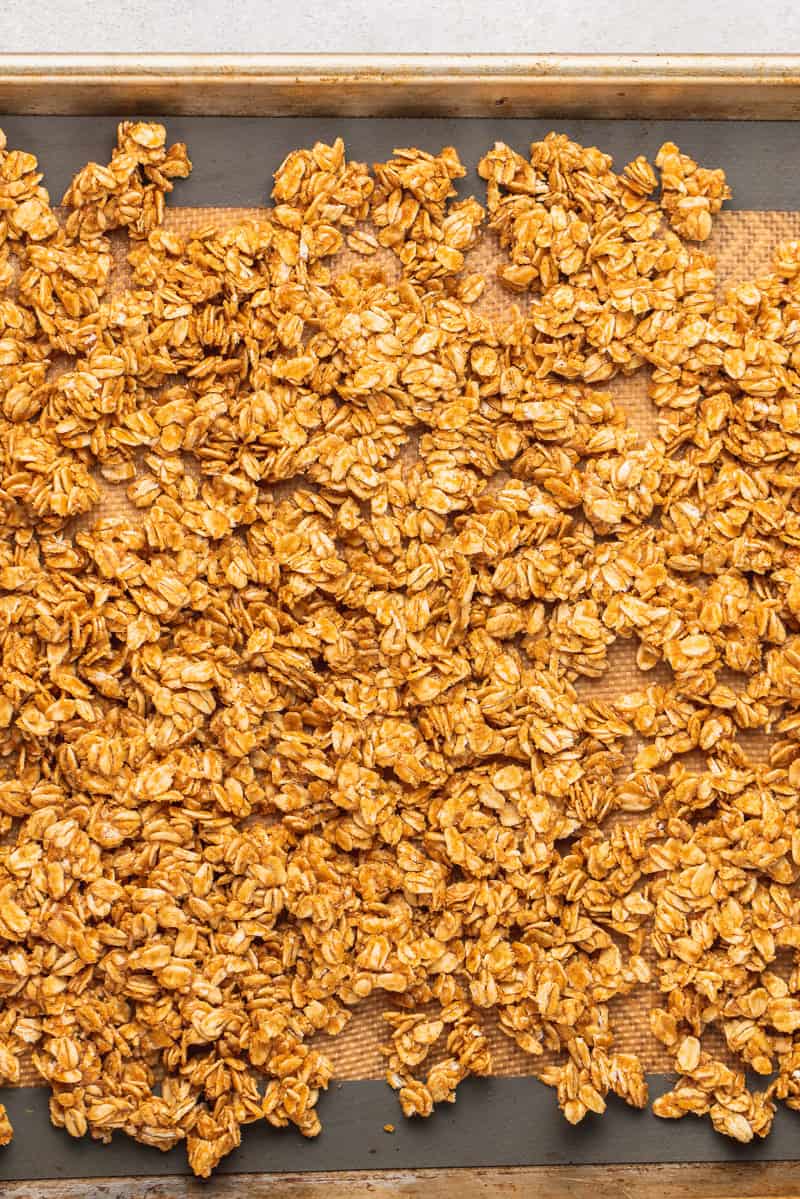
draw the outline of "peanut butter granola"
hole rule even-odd
[[[164,226],[165,198],[192,165],[159,124],[122,122],[110,164],[88,164],[53,211],[34,156],[0,145],[0,1056],[0,1081],[15,1083],[26,1053],[50,1088],[53,1123],[107,1141],[116,1130],[163,1150],[185,1141],[191,1169],[206,1177],[255,1121],[318,1134],[317,1100],[333,1075],[326,1047],[370,995],[385,995],[387,1077],[406,1116],[428,1116],[469,1074],[491,1074],[490,1019],[525,1052],[571,1122],[604,1110],[610,1092],[639,1108],[648,1102],[643,1062],[617,1045],[613,1002],[653,985],[652,1035],[671,1053],[679,1081],[653,1107],[658,1116],[708,1115],[717,1130],[742,1142],[768,1134],[777,1102],[800,1108],[800,243],[779,246],[771,273],[718,293],[713,258],[699,247],[728,193],[723,172],[704,170],[668,142],[652,166],[641,156],[616,173],[609,156],[551,133],[524,157],[500,142],[479,163],[487,199],[458,199],[454,182],[466,174],[455,150],[402,149],[373,169],[346,159],[342,141],[291,153],[276,173],[272,208],[261,218],[181,236]],[[642,437],[605,385],[639,370],[646,373],[658,429]],[[592,690],[621,642],[633,645],[640,686],[610,700]],[[469,251],[485,238],[499,238],[497,281],[470,268]],[[130,237],[128,283],[114,282],[112,239]],[[499,282],[508,298],[499,317],[480,301]],[[770,733],[769,757],[754,761],[744,742]],[[0,1144],[12,1133],[0,1107]]]

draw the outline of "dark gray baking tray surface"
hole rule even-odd
[[[268,204],[273,172],[290,150],[343,136],[350,157],[370,162],[385,160],[397,146],[416,146],[436,153],[445,144],[455,145],[469,171],[460,184],[460,194],[483,193],[484,185],[473,170],[481,156],[499,139],[522,152],[553,128],[612,154],[618,169],[641,152],[653,159],[663,141],[672,140],[704,166],[724,166],[734,194],[731,208],[747,210],[793,210],[800,208],[799,139],[798,122],[569,120],[563,122],[516,119],[261,118],[147,117],[165,122],[170,141],[186,141],[195,168],[190,179],[178,182],[169,202],[180,206],[254,206]],[[90,160],[107,163],[119,117],[0,116],[0,127],[6,131],[9,147],[36,153],[53,201],[59,201],[73,174]]]
[[[317,1139],[307,1140],[294,1130],[276,1130],[263,1123],[244,1127],[242,1146],[223,1160],[217,1173],[294,1172],[423,1168],[792,1160],[796,1157],[800,1115],[780,1106],[770,1137],[745,1146],[716,1134],[708,1120],[688,1116],[680,1121],[666,1121],[612,1099],[603,1117],[589,1115],[579,1126],[570,1126],[557,1108],[553,1091],[533,1078],[472,1079],[460,1085],[455,1105],[442,1104],[430,1119],[403,1119],[395,1094],[381,1081],[334,1082],[319,1103],[323,1131]],[[50,1125],[47,1090],[38,1088],[2,1088],[0,1094],[16,1131],[12,1144],[0,1151],[0,1181],[189,1174],[184,1145],[165,1154],[118,1135],[109,1146],[86,1138],[76,1139]],[[663,1092],[671,1083],[665,1076],[650,1076],[651,1098]],[[394,1124],[394,1134],[383,1131],[384,1123]]]
[[[404,1120],[394,1093],[381,1081],[334,1082],[319,1104],[324,1132],[309,1142],[293,1130],[277,1131],[263,1123],[243,1129],[243,1145],[220,1164],[218,1173],[281,1172],[409,1168],[795,1160],[800,1116],[780,1106],[769,1138],[743,1146],[716,1134],[708,1120],[663,1121],[611,1099],[604,1117],[589,1116],[574,1128],[559,1113],[553,1091],[531,1077],[466,1080],[454,1106],[443,1104],[429,1120]],[[484,185],[473,169],[481,155],[498,139],[523,152],[552,128],[611,153],[618,168],[641,152],[653,158],[663,141],[672,140],[706,166],[724,166],[733,191],[732,209],[772,211],[800,210],[800,126],[794,122],[602,121],[553,121],[462,119],[359,119],[148,117],[165,121],[170,141],[185,140],[195,167],[189,180],[177,182],[170,204],[192,207],[252,207],[269,203],[273,172],[290,150],[343,136],[351,157],[369,162],[387,159],[395,147],[413,145],[435,152],[448,143],[456,146],[468,171],[459,192],[482,197]],[[188,1174],[184,1146],[165,1154],[117,1135],[109,1146],[88,1139],[76,1140],[50,1125],[47,1088],[0,1088],[15,1130],[14,1142],[0,1152],[0,1181]],[[59,200],[74,173],[90,160],[108,162],[118,117],[0,117],[10,146],[35,152],[54,201]],[[651,1099],[670,1087],[667,1076],[650,1076]],[[383,1131],[386,1122],[395,1125],[394,1134]]]

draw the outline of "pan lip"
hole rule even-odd
[[[94,115],[136,110],[142,114],[244,116],[348,115],[353,116],[562,116],[647,119],[661,117],[697,119],[800,119],[800,55],[434,54],[0,54],[0,111],[25,115]]]
[[[534,78],[577,80],[585,79],[606,80],[618,74],[628,81],[716,81],[729,83],[743,77],[755,84],[800,84],[800,54],[747,55],[733,54],[640,55],[636,54],[373,54],[369,53],[319,54],[195,54],[57,53],[53,54],[0,54],[0,76],[17,80],[95,78],[159,78],[177,80],[214,76],[217,82],[244,77],[280,79],[284,81],[349,77],[383,79],[397,75],[407,80]]]

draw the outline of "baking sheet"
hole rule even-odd
[[[334,1083],[320,1105],[323,1135],[309,1143],[293,1131],[276,1131],[265,1125],[244,1129],[244,1145],[220,1165],[221,1172],[295,1171],[416,1167],[712,1161],[792,1160],[799,1117],[781,1107],[770,1138],[743,1147],[716,1134],[706,1119],[668,1123],[612,1100],[604,1118],[590,1117],[575,1129],[558,1112],[553,1092],[529,1076],[471,1080],[460,1086],[455,1107],[445,1105],[428,1121],[404,1121],[394,1092],[374,1077],[377,1054],[367,1070],[364,1044],[353,1045],[354,1056],[345,1082]],[[594,121],[248,118],[163,117],[170,140],[185,140],[195,165],[190,180],[177,182],[170,206],[194,210],[224,207],[247,210],[268,203],[273,172],[291,149],[344,136],[350,156],[370,162],[389,157],[395,146],[414,145],[436,152],[445,144],[455,144],[468,170],[459,193],[483,195],[483,184],[473,170],[478,159],[496,139],[523,151],[555,126],[585,144],[595,144],[614,155],[618,168],[640,152],[653,157],[663,141],[672,139],[706,166],[724,165],[734,192],[729,226],[740,229],[735,265],[743,274],[767,267],[772,248],[783,235],[800,236],[799,127],[792,122]],[[0,1153],[0,1180],[189,1173],[183,1147],[165,1155],[118,1136],[110,1148],[88,1140],[75,1141],[48,1123],[48,1089],[24,1087],[0,1091],[15,1127],[15,1141]],[[108,161],[119,117],[0,117],[10,145],[35,152],[54,200],[58,200],[75,172],[89,160]],[[650,1078],[652,1098],[669,1087],[666,1075]],[[385,1040],[376,1008],[371,1043]],[[195,216],[187,211],[172,218],[181,225]],[[393,1135],[383,1132],[385,1122],[396,1125]]]
[[[635,1110],[612,1096],[604,1116],[588,1115],[580,1125],[570,1126],[557,1108],[553,1091],[532,1078],[469,1079],[459,1086],[456,1104],[441,1104],[429,1119],[403,1119],[394,1093],[384,1082],[368,1080],[333,1084],[318,1105],[323,1128],[319,1137],[307,1141],[295,1129],[277,1130],[263,1122],[243,1128],[242,1146],[223,1160],[214,1173],[226,1174],[512,1166],[777,1161],[795,1159],[800,1115],[780,1106],[770,1137],[746,1146],[715,1133],[708,1119],[661,1120],[646,1111]],[[16,1130],[13,1143],[0,1151],[0,1182],[52,1178],[90,1178],[189,1174],[183,1145],[165,1153],[117,1134],[109,1146],[86,1138],[76,1139],[49,1124],[47,1092],[40,1088],[2,1088],[0,1094]],[[649,1076],[653,1099],[670,1087],[667,1076]],[[384,1123],[394,1124],[394,1134],[383,1131]]]
[[[194,169],[189,179],[177,183],[169,204],[184,207],[217,206],[251,207],[269,202],[273,173],[290,150],[343,136],[350,158],[370,162],[388,159],[395,147],[412,145],[435,152],[448,143],[456,147],[469,171],[457,184],[461,195],[482,194],[485,186],[474,171],[477,161],[497,139],[522,152],[555,127],[585,145],[596,145],[613,155],[618,168],[642,152],[652,158],[664,141],[671,140],[705,166],[723,166],[734,194],[729,210],[800,210],[800,125],[791,121],[716,121],[552,120],[453,118],[275,118],[154,116],[166,125],[169,141],[186,141]],[[129,115],[90,117],[0,115],[0,128],[5,129],[10,147],[23,148],[37,155],[53,200],[59,200],[75,172],[91,160],[108,162],[118,121]]]

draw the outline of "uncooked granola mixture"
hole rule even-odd
[[[615,173],[609,156],[552,133],[523,156],[498,142],[479,163],[486,201],[453,199],[464,169],[455,151],[402,150],[374,168],[347,160],[341,141],[291,153],[275,175],[274,206],[258,218],[181,235],[164,224],[166,194],[191,170],[186,151],[155,124],[123,122],[110,165],[88,164],[53,211],[33,155],[0,149],[0,1082],[16,1082],[26,1054],[49,1085],[54,1123],[105,1140],[117,1129],[160,1149],[185,1141],[192,1170],[206,1176],[255,1120],[318,1133],[317,1099],[332,1077],[331,1045],[369,997],[383,999],[387,1074],[406,1116],[427,1115],[469,1075],[493,1072],[489,1026],[516,1042],[573,1123],[604,1108],[609,1091],[640,1107],[648,1096],[641,1057],[621,1050],[613,1016],[619,997],[652,991],[651,1030],[680,1077],[652,1107],[659,1116],[708,1115],[719,1131],[744,1142],[768,1134],[777,1102],[800,1105],[800,242],[778,246],[771,273],[721,292],[705,242],[728,191],[722,171],[701,168],[671,144]],[[655,419],[647,437],[629,422],[611,384],[638,371],[646,378]],[[635,658],[635,687],[602,699],[596,687],[626,642]],[[499,264],[490,276],[470,262],[493,239]],[[114,270],[120,237],[129,238],[126,270]]]

